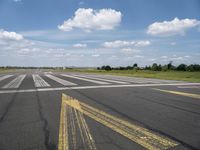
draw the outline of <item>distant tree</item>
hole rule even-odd
[[[167,69],[170,70],[172,69],[172,65],[173,61],[170,61],[167,65]]]
[[[132,70],[134,68],[130,66],[127,66],[126,69],[128,70]]]
[[[158,67],[157,63],[154,63],[151,68],[153,71],[157,71]]]
[[[199,64],[195,64],[193,65],[194,71],[200,71],[200,65]]]
[[[162,67],[162,71],[167,71],[168,69],[168,65],[163,65]]]
[[[107,66],[103,66],[102,65],[101,70],[105,70],[105,67]]]
[[[105,65],[105,70],[108,71],[112,70],[112,69],[108,64],[106,67]]]
[[[119,70],[125,70],[125,67],[119,67]]]
[[[181,71],[186,71],[187,66],[184,64],[180,64],[176,69],[176,70]]]
[[[143,69],[147,70],[151,70],[151,66],[145,66],[145,68]]]
[[[186,70],[189,71],[193,72],[194,70],[194,65],[192,64],[188,66],[187,66]]]
[[[136,62],[133,66],[133,68],[137,68],[138,66]]]
[[[97,70],[100,70],[102,68],[98,67],[97,66]]]
[[[161,64],[159,64],[156,71],[161,71],[162,69],[162,68]]]

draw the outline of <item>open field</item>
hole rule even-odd
[[[10,69],[0,68],[0,73],[7,73],[16,71],[18,69]]]
[[[193,82],[200,82],[200,72],[195,72],[177,71],[165,71],[167,72],[161,71],[157,71],[141,70],[135,71],[137,70],[114,70],[108,71],[92,69],[67,69],[62,71],[69,71],[78,72],[89,73],[106,74],[122,76],[138,77],[153,78],[160,79],[177,80]]]
[[[34,69],[37,70],[42,70],[48,72],[52,71],[65,72],[77,72],[88,73],[101,74],[105,74],[121,76],[137,77],[152,78],[159,79],[176,80],[192,82],[200,82],[200,72],[196,72],[180,71],[165,71],[167,72],[162,71],[158,71],[142,70],[113,70],[109,71],[93,69],[67,69],[63,70],[57,69]],[[23,71],[26,69],[4,69],[0,68],[0,73],[4,73],[15,72]]]

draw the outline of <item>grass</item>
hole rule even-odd
[[[10,69],[4,68],[0,68],[0,73],[8,73],[16,71],[16,69]]]
[[[157,71],[141,70],[135,71],[137,70],[115,70],[109,71],[93,69],[73,69],[59,70],[55,70],[47,69],[49,70],[44,69],[44,71],[50,71],[75,72],[89,73],[104,74],[108,74],[112,75],[136,77],[153,78],[159,79],[176,80],[192,82],[199,82],[200,84],[200,72],[196,72],[178,71],[165,71],[167,72],[161,71]],[[0,68],[0,73],[9,73],[14,72],[20,70],[20,69],[11,69]],[[22,70],[24,70],[25,69],[21,69]]]
[[[157,71],[141,70],[135,71],[137,70],[116,70],[108,71],[92,69],[71,69],[67,70],[63,70],[63,71],[76,72],[90,73],[105,74],[106,74],[122,76],[139,77],[152,78],[161,79],[176,80],[192,82],[200,82],[200,72],[195,72],[177,71],[165,71],[167,72],[161,71]]]

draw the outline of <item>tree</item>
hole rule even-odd
[[[187,66],[186,70],[187,68],[187,71],[189,71],[193,72],[194,70],[194,65],[190,64],[192,65]]]
[[[171,70],[173,61],[170,61],[167,65],[167,69],[170,70]]]
[[[105,65],[105,70],[108,71],[112,70],[112,69],[108,64],[106,67]]]
[[[157,63],[155,63],[153,64],[151,69],[154,71],[157,71],[158,67]]]
[[[168,65],[163,65],[162,67],[162,71],[167,71],[168,69]]]
[[[127,66],[126,69],[128,70],[132,70],[134,68],[130,66]]]
[[[187,66],[184,64],[180,64],[176,69],[176,70],[181,71],[186,71]]]
[[[105,67],[107,66],[103,66],[102,65],[101,70],[105,70]]]
[[[161,64],[159,64],[156,71],[161,71],[162,69],[162,68]]]
[[[133,66],[133,68],[137,68],[138,66],[136,62]]]
[[[200,71],[200,65],[199,64],[195,64],[193,65],[194,71]]]

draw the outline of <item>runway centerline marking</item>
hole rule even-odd
[[[153,150],[168,149],[174,147],[178,145],[178,143],[162,135],[160,135],[143,127],[130,123],[117,117],[111,115],[103,111],[88,105],[73,98],[64,94],[62,96],[62,102],[65,106],[70,107],[83,114],[98,122],[116,132],[130,140],[136,143],[149,150]]]
[[[182,92],[176,91],[166,90],[154,88],[152,89],[163,92],[168,93],[179,95],[193,98],[198,99],[200,99],[200,95],[199,94],[195,94]]]
[[[64,87],[50,88],[46,88],[30,89],[13,90],[0,90],[0,94],[13,93],[22,93],[39,92],[56,91],[69,90],[75,90],[88,89],[92,89],[109,88],[121,88],[125,87],[123,88],[130,87],[148,87],[165,86],[171,86],[188,85],[200,85],[200,83],[171,83],[169,84],[136,84],[120,85],[107,85],[91,86],[85,86],[69,87]]]

